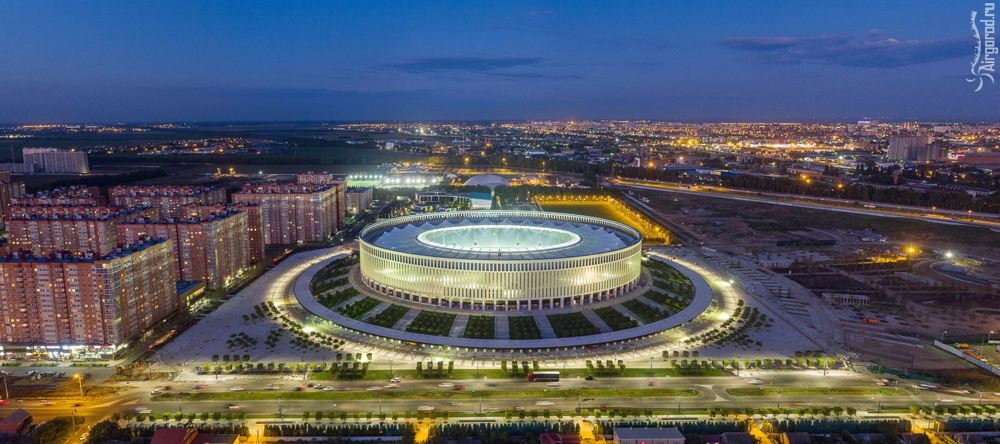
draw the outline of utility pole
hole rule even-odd
[[[5,400],[9,400],[9,393],[7,383],[7,372],[3,371],[2,374],[4,389],[4,398]]]

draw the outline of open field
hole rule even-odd
[[[578,201],[552,200],[538,200],[538,204],[546,211],[585,215],[611,220],[631,226],[640,232],[645,239],[654,239],[663,238],[667,232],[665,228],[658,226],[653,226],[634,215],[622,210],[614,204],[605,200]]]

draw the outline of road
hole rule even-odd
[[[438,398],[455,389],[437,387],[441,380],[422,380],[404,379],[395,390],[405,392],[405,399],[378,399],[378,393],[366,391],[367,387],[384,386],[388,381],[359,380],[353,381],[312,381],[345,388],[347,392],[331,391],[329,396],[349,396],[361,392],[376,399],[350,400],[212,400],[202,401],[162,399],[153,395],[154,388],[163,386],[164,382],[133,382],[120,384],[121,392],[97,400],[73,398],[54,400],[16,400],[0,408],[4,415],[17,408],[25,408],[35,416],[36,422],[56,416],[75,415],[86,417],[88,426],[113,413],[146,408],[157,414],[170,413],[243,413],[254,416],[281,415],[300,418],[303,412],[365,412],[416,412],[418,408],[428,406],[439,412],[474,414],[518,409],[535,410],[568,411],[578,408],[640,408],[668,412],[676,409],[681,412],[712,407],[726,408],[765,407],[793,408],[819,406],[853,407],[863,411],[876,411],[880,404],[883,408],[954,403],[977,403],[979,394],[961,394],[915,389],[910,381],[899,384],[905,393],[878,397],[874,393],[865,395],[839,396],[794,393],[796,389],[823,387],[853,387],[878,388],[870,377],[844,371],[831,372],[825,376],[822,371],[799,371],[794,372],[771,372],[754,375],[763,388],[789,390],[788,394],[761,396],[736,396],[729,393],[728,389],[754,387],[749,379],[740,377],[600,378],[590,382],[580,378],[566,378],[556,387],[514,379],[494,380],[485,379],[450,381],[465,387],[463,393],[450,395],[458,399]],[[166,392],[208,392],[229,393],[233,387],[267,392],[270,384],[276,384],[276,391],[290,393],[304,383],[300,378],[244,377],[216,380],[211,375],[204,379],[205,389],[195,389],[196,382],[172,383],[173,387]],[[658,389],[697,390],[699,395],[684,397],[669,396],[632,398],[620,396],[585,398],[562,395],[562,391],[582,388],[617,389]],[[538,389],[538,395],[529,397],[507,397],[497,393]],[[1000,402],[1000,396],[986,392],[983,402]],[[491,392],[486,398],[477,397],[478,392]],[[83,427],[77,432],[81,434],[87,429]],[[320,391],[309,387],[308,392]]]
[[[693,185],[659,182],[637,181],[622,179],[609,180],[609,185],[627,188],[671,192],[681,194],[715,197],[748,202],[764,203],[842,212],[881,217],[900,217],[941,224],[976,226],[1000,231],[1000,215],[984,213],[970,213],[952,210],[934,209],[911,206],[864,202],[864,206],[859,206],[856,200],[740,190],[717,186]]]

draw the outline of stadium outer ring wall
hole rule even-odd
[[[374,223],[365,228],[359,235],[360,268],[362,281],[368,288],[383,295],[416,303],[442,307],[491,311],[559,308],[609,300],[625,294],[639,286],[641,271],[642,238],[640,233],[627,225],[595,217],[558,213],[505,210],[478,210],[405,216]],[[512,218],[539,219],[595,225],[620,231],[634,238],[630,245],[613,251],[554,259],[500,260],[457,259],[399,252],[368,243],[365,239],[368,233],[414,222],[449,218],[485,219],[492,218]],[[390,270],[391,274],[379,270]]]

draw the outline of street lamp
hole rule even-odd
[[[74,373],[73,378],[77,380],[79,388],[80,396],[81,398],[84,397],[84,393],[82,383],[82,378],[79,374],[75,374]],[[5,392],[6,390],[6,376],[4,379],[5,387]]]
[[[989,343],[991,339],[991,335],[995,333],[994,331],[990,330],[987,335],[986,338],[985,342],[981,345],[981,349],[980,353],[981,355],[985,355],[985,348],[988,343],[989,345]]]

